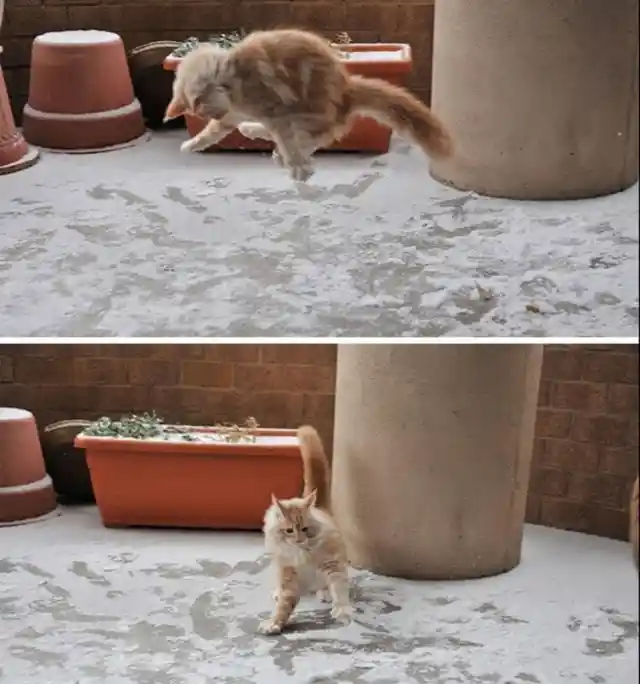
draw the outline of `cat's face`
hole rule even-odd
[[[226,84],[227,76],[226,69],[228,62],[228,54],[226,50],[212,46],[204,46],[193,51],[184,57],[176,70],[176,74],[173,84],[173,95],[172,100],[167,109],[165,120],[188,113],[207,118],[221,119],[231,110],[230,91]]]
[[[303,500],[279,500],[273,497],[273,504],[278,508],[278,514],[277,532],[282,542],[300,548],[307,548],[318,533],[318,525],[312,514],[312,508],[315,502],[315,491]]]

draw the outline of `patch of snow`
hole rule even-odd
[[[54,32],[47,32],[36,37],[35,41],[42,43],[62,45],[79,45],[102,44],[109,43],[122,40],[117,33],[91,29],[93,30],[73,30]]]
[[[369,62],[396,61],[401,61],[404,57],[404,51],[399,49],[398,50],[380,51],[345,51],[345,59],[349,61],[365,61]]]
[[[260,435],[255,438],[255,441],[248,441],[230,442],[221,435],[214,432],[203,432],[195,430],[192,432],[168,432],[158,436],[134,441],[147,442],[175,443],[188,444],[228,444],[231,446],[239,445],[280,446],[296,446],[299,444],[297,436],[293,435],[289,436],[285,435]],[[92,439],[114,439],[113,437],[107,437],[88,435]],[[115,439],[132,439],[124,437],[116,437]],[[184,439],[185,435],[189,438]]]
[[[0,421],[10,421],[29,419],[32,415],[30,412],[22,409],[14,408],[0,407]]]

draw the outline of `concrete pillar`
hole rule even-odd
[[[457,151],[452,159],[432,162],[432,175],[446,184],[487,195],[520,199],[562,199],[592,197],[620,191],[638,180],[638,0],[436,0],[434,39],[432,106],[453,133]]]
[[[543,347],[530,345],[393,345],[340,345],[338,350],[332,490],[332,508],[346,539],[352,564],[382,574],[418,579],[456,579],[488,576],[508,570],[519,564]]]

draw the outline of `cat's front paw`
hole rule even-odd
[[[326,588],[324,589],[318,589],[316,592],[316,598],[322,602],[327,603],[331,601],[331,598],[330,593]]]
[[[262,124],[255,122],[241,122],[237,128],[241,135],[249,139],[256,139],[271,140],[271,136],[269,132]]]
[[[277,149],[274,149],[272,153],[272,158],[273,162],[279,167],[282,168],[285,166],[284,161],[281,154],[280,153]]]
[[[277,621],[272,619],[268,619],[260,623],[258,630],[261,634],[268,635],[275,635],[280,634],[283,630],[283,625]]]
[[[300,182],[305,182],[310,179],[313,175],[315,171],[312,164],[308,163],[303,165],[293,166],[289,169],[291,178],[295,181]]]
[[[209,147],[209,143],[200,139],[196,136],[187,140],[182,144],[180,148],[181,152],[186,153],[190,153],[202,151]]]
[[[353,617],[353,610],[351,606],[347,604],[348,605],[342,605],[334,606],[331,612],[332,618],[343,624],[348,624],[352,621]]]

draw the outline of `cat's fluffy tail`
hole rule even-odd
[[[405,89],[382,80],[352,75],[349,79],[349,92],[352,102],[352,111],[370,116],[388,125],[399,133],[409,135],[430,157],[447,157],[453,153],[453,143],[450,135],[441,121],[433,114],[429,108]]]
[[[297,432],[303,462],[304,488],[303,497],[307,496],[316,489],[316,507],[328,510],[330,505],[330,475],[329,466],[321,439],[316,429],[308,425],[300,427]]]

